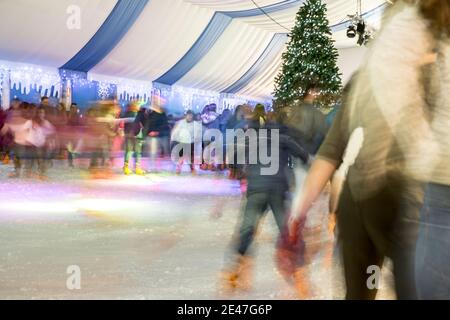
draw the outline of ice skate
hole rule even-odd
[[[8,175],[8,177],[13,179],[15,178],[19,178],[20,176],[20,175],[19,171],[15,170],[11,172]]]
[[[137,176],[138,175],[142,176],[146,174],[145,170],[142,169],[138,163],[136,166],[135,172]]]
[[[295,284],[295,286],[298,298],[303,300],[306,299],[310,299],[311,297],[311,289],[308,277],[306,268],[304,267],[300,267],[302,268],[297,268],[297,269],[294,274]]]
[[[9,155],[6,154],[3,159],[2,162],[4,165],[8,165],[10,161]]]
[[[131,169],[129,167],[128,163],[125,163],[123,169],[123,173],[126,175],[131,175],[132,173]]]
[[[240,256],[237,261],[236,265],[229,269],[222,272],[221,277],[222,284],[221,288],[223,293],[230,294],[237,290],[247,291],[251,289],[251,281],[252,261],[250,257]]]

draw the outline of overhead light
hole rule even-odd
[[[357,15],[349,15],[350,20],[350,24],[347,30],[347,37],[352,39],[356,37],[357,36],[358,37],[357,42],[357,44],[361,46],[367,44],[372,38],[372,34],[373,34],[372,30],[366,23],[360,14],[355,14]]]
[[[356,30],[355,26],[351,25],[350,25],[347,30],[347,37],[350,38],[354,38],[356,35]]]

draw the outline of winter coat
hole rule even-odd
[[[167,116],[165,112],[161,112],[161,113],[155,111],[151,111],[147,119],[145,129],[146,127],[145,132],[147,132],[147,134],[151,132],[156,132],[158,133],[158,137],[166,137],[170,136],[170,127],[169,125]]]
[[[288,167],[289,155],[299,158],[306,164],[309,160],[309,155],[305,148],[293,138],[287,127],[274,123],[269,123],[264,127],[260,128],[258,123],[252,122],[249,126],[249,130],[255,130],[258,132],[257,145],[257,163],[247,163],[245,170],[248,181],[247,193],[267,192],[276,191],[287,191],[289,182],[286,171]],[[263,164],[259,156],[260,148],[267,144],[267,154],[270,154],[273,143],[278,143],[278,157],[271,158],[272,163],[268,164]],[[267,129],[267,139],[260,135],[260,129]],[[261,170],[266,170],[272,166],[274,172],[265,173]],[[273,140],[275,136],[275,129],[279,134],[278,141]]]
[[[180,143],[184,143],[188,144],[193,143],[198,143],[202,141],[202,124],[197,121],[186,122],[188,120],[184,119],[177,122],[172,132],[171,137],[171,141]]]
[[[326,135],[327,127],[324,114],[320,111],[313,104],[307,103],[303,103],[299,105],[292,106],[291,114],[286,124],[290,129],[298,142],[300,142],[306,149],[309,153],[314,154],[317,152]]]

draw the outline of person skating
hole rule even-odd
[[[248,252],[249,248],[254,238],[258,225],[268,208],[272,209],[280,234],[278,246],[282,246],[287,239],[286,219],[288,212],[286,205],[286,198],[289,186],[285,171],[287,167],[289,155],[299,158],[306,163],[309,159],[309,155],[302,146],[294,141],[286,128],[277,123],[267,123],[262,128],[260,124],[259,117],[255,117],[249,124],[249,130],[257,130],[257,146],[258,160],[256,164],[247,164],[245,169],[248,182],[246,194],[247,200],[238,234],[237,241],[233,246],[234,255],[232,263],[221,273],[225,290],[246,289],[251,285],[252,260]],[[267,150],[271,150],[272,161],[271,165],[264,165],[260,157],[260,149],[267,145]],[[275,163],[278,169],[271,173],[263,171]],[[260,129],[267,129],[267,138],[260,134]],[[272,147],[279,149],[274,151]],[[247,145],[253,142],[249,141]]]
[[[134,155],[135,159],[135,173],[138,175],[143,175],[146,173],[142,168],[141,161],[144,142],[144,137],[143,133],[145,122],[145,109],[138,110],[139,107],[137,103],[131,103],[128,108],[123,117],[124,119],[125,149],[125,155],[123,171],[125,175],[129,175],[133,173],[129,166],[131,157]]]
[[[170,144],[169,140],[170,136],[170,128],[167,116],[165,111],[160,102],[160,98],[155,97],[150,108],[150,112],[147,119],[145,129],[146,134],[147,132],[147,138],[150,151],[150,167],[156,170],[159,168],[159,164],[157,162],[157,158],[166,157],[169,155]],[[158,154],[160,150],[162,152]]]
[[[32,121],[26,118],[25,114],[29,108],[28,103],[22,103],[18,108],[12,110],[0,132],[1,135],[12,134],[13,138],[14,166],[14,171],[8,175],[11,178],[20,178],[22,166],[29,172],[31,163],[30,159],[32,151],[32,146],[28,139],[30,131],[32,127]]]
[[[202,140],[202,126],[200,122],[194,120],[194,114],[190,109],[186,114],[185,118],[177,122],[172,132],[171,139],[172,143],[178,143],[177,151],[181,149],[180,156],[177,164],[176,171],[177,175],[181,173],[182,166],[185,159],[189,162],[190,166],[191,172],[195,174],[195,165],[198,160],[194,157],[198,152],[198,147]],[[189,151],[190,155],[184,153],[185,150]]]

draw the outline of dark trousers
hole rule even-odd
[[[261,219],[267,211],[268,207],[272,209],[276,222],[281,234],[285,231],[287,212],[285,204],[286,194],[283,190],[272,190],[274,191],[258,192],[247,194],[247,202],[245,208],[244,213],[239,232],[239,237],[236,249],[240,255],[245,255],[252,242],[259,223]]]
[[[345,279],[347,290],[346,299],[374,299],[378,290],[369,288],[368,281],[373,272],[367,269],[371,266],[377,266],[381,268],[385,256],[390,257],[394,265],[395,286],[398,299],[417,299],[414,277],[414,259],[418,228],[418,219],[421,206],[420,198],[421,188],[419,184],[413,184],[407,188],[402,185],[388,186],[377,194],[362,201],[355,201],[346,183],[341,196],[337,215],[338,219],[339,235],[342,244]]]
[[[46,173],[47,166],[47,162],[49,159],[48,153],[46,148],[45,146],[43,147],[35,147],[32,149],[33,155],[32,159],[31,168],[33,165],[35,161],[37,165],[38,173],[42,175]]]
[[[14,157],[14,164],[15,170],[19,173],[21,168],[24,167],[27,171],[31,170],[32,165],[32,161],[34,154],[34,147],[17,144],[16,143],[13,147]]]

